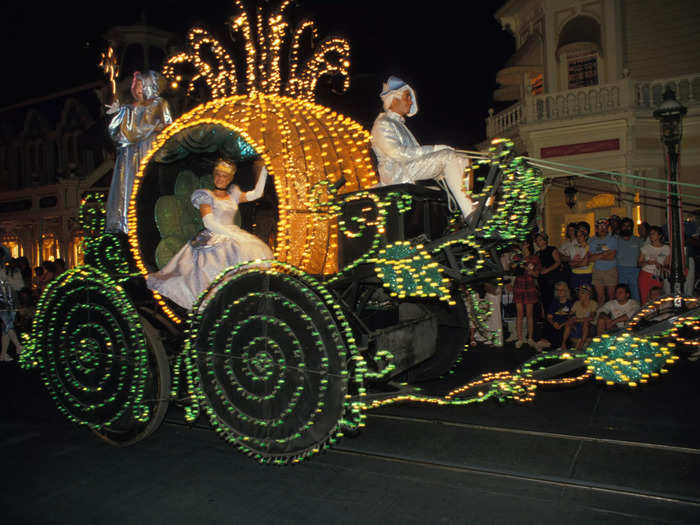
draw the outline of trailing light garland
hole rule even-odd
[[[700,346],[700,317],[694,316],[696,317],[680,317],[669,332],[669,336],[675,343],[695,347]]]
[[[466,384],[452,390],[444,396],[435,396],[412,393],[406,394],[400,393],[395,396],[367,401],[356,401],[355,405],[357,409],[363,411],[401,402],[411,402],[432,404],[442,406],[448,405],[459,406],[483,402],[489,399],[495,399],[501,402],[512,400],[522,404],[533,400],[538,386],[571,386],[588,380],[592,374],[582,366],[583,370],[578,376],[553,379],[536,379],[533,374],[549,361],[561,361],[581,358],[566,352],[552,352],[535,357],[523,365],[521,369],[514,372],[504,371],[484,374]]]
[[[675,298],[670,296],[660,298],[645,305],[634,315],[627,324],[626,328],[630,331],[634,331],[642,321],[659,314],[662,311],[674,309]],[[700,300],[692,297],[684,297],[683,300],[689,310],[700,306]]]
[[[668,345],[664,346],[657,342],[632,336],[628,331],[616,336],[604,334],[600,338],[596,337],[586,351],[587,356],[586,363],[597,379],[605,381],[609,385],[617,383],[625,383],[632,387],[636,387],[640,383],[645,383],[651,377],[655,377],[668,371],[663,367],[667,364],[671,364],[678,359],[669,349]]]

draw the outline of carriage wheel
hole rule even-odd
[[[90,267],[84,266],[66,272],[50,283],[41,298],[33,325],[32,337],[43,381],[61,412],[74,422],[87,426],[110,443],[123,446],[136,442],[151,434],[163,419],[167,406],[170,381],[167,357],[154,329],[141,318],[121,286],[106,274]]]
[[[420,303],[423,307],[429,310],[438,319],[438,329],[436,345],[436,352],[430,357],[400,375],[398,379],[409,383],[427,381],[439,378],[451,370],[458,362],[460,357],[465,350],[469,340],[469,323],[465,301],[454,291],[455,305],[451,306],[442,301],[429,303]]]
[[[330,293],[302,272],[282,263],[266,263],[266,267],[253,263],[228,270],[214,282],[200,300],[193,313],[190,346],[199,381],[199,396],[212,425],[221,436],[261,462],[283,463],[297,461],[320,451],[337,437],[346,413],[346,395],[348,391],[348,360],[351,356]]]
[[[152,416],[145,422],[141,421],[135,421],[123,428],[115,425],[109,427],[93,428],[94,433],[113,446],[128,446],[144,439],[152,434],[161,424],[167,413],[171,384],[171,377],[168,357],[157,330],[142,316],[140,320],[146,341],[148,345],[149,355],[148,374],[144,390],[144,401],[149,408],[149,412]]]

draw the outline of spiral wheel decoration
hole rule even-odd
[[[212,425],[221,436],[261,462],[283,463],[300,460],[321,450],[339,436],[346,408],[345,396],[348,391],[348,360],[351,354],[346,343],[347,333],[341,334],[344,324],[329,292],[302,272],[281,263],[266,263],[266,267],[253,263],[228,270],[218,278],[201,298],[193,313],[189,345],[199,385],[198,397]]]
[[[140,317],[121,286],[103,272],[88,266],[83,266],[66,272],[50,283],[41,297],[33,324],[31,345],[45,385],[61,411],[73,422],[90,427],[114,444],[130,444],[151,433],[162,419],[167,403],[169,384],[167,358],[160,347],[156,356],[144,333]]]

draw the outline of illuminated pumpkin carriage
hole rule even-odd
[[[320,451],[348,431],[363,427],[366,409],[401,401],[462,404],[493,398],[528,401],[539,384],[571,384],[599,375],[620,382],[643,381],[675,358],[668,349],[629,335],[603,342],[583,355],[554,354],[535,358],[516,371],[484,374],[469,383],[438,396],[427,396],[415,384],[439,378],[454,366],[467,345],[470,321],[488,336],[477,291],[485,282],[496,282],[502,273],[498,260],[498,246],[524,236],[541,187],[539,174],[511,152],[508,141],[496,141],[478,171],[477,211],[467,222],[453,220],[442,188],[407,185],[376,187],[367,132],[349,119],[305,101],[259,95],[219,99],[195,109],[164,130],[141,165],[129,207],[129,238],[100,233],[86,242],[86,265],[66,272],[49,285],[41,298],[23,362],[38,365],[47,388],[65,416],[88,427],[112,444],[127,445],[145,438],[161,424],[171,399],[183,405],[189,422],[203,412],[219,435],[262,462],[294,462]],[[261,155],[274,181],[277,221],[273,239],[276,261],[253,261],[224,270],[200,297],[189,314],[145,287],[145,275],[166,264],[173,251],[200,227],[186,197],[196,188],[212,184],[206,169],[223,151],[244,161],[255,153]],[[99,230],[101,208],[86,202],[81,214],[85,229]],[[640,354],[636,365],[626,356]]]
[[[347,48],[336,40],[327,41],[340,57],[334,64],[323,60],[327,49],[313,55],[302,72],[293,53],[287,97],[278,95],[280,79],[275,73],[275,52],[264,55],[271,61],[262,90],[255,89],[255,54],[247,63],[248,95],[225,96],[227,86],[235,93],[235,75],[202,64],[194,53],[205,43],[225,64],[232,64],[218,43],[202,29],[190,33],[191,53],[171,58],[168,64],[193,61],[217,98],[188,112],[160,134],[139,169],[130,202],[128,238],[101,233],[103,209],[88,197],[80,213],[84,229],[95,234],[86,244],[86,264],[63,274],[47,287],[39,303],[22,363],[37,366],[51,395],[67,418],[86,426],[112,444],[127,445],[148,437],[162,422],[171,399],[183,405],[189,422],[204,412],[218,434],[262,462],[294,462],[318,452],[347,431],[363,427],[365,409],[402,400],[464,404],[488,398],[530,400],[539,381],[583,366],[583,361],[556,364],[548,371],[540,358],[519,371],[487,374],[438,398],[423,395],[413,384],[439,377],[452,368],[467,345],[470,321],[488,337],[476,289],[501,275],[497,246],[524,237],[542,183],[537,172],[511,153],[511,143],[498,140],[480,163],[476,213],[465,223],[452,220],[446,195],[439,187],[403,185],[378,188],[370,154],[369,135],[357,122],[309,101],[319,74],[347,71]],[[257,154],[262,158],[275,185],[267,190],[267,204],[245,212],[242,223],[274,247],[275,261],[257,261],[224,270],[199,298],[190,314],[145,287],[145,275],[162,267],[202,225],[188,199],[193,189],[211,186],[211,165],[219,155],[244,162]],[[271,16],[269,31],[273,37],[285,28],[280,15],[289,2],[283,2],[279,15]],[[248,20],[243,14],[231,22],[250,41]],[[294,45],[309,26],[304,22],[294,35]],[[589,370],[564,382],[587,379],[593,373]]]
[[[130,206],[128,239],[104,233],[88,240],[86,265],[67,272],[49,286],[41,299],[29,347],[49,389],[62,411],[72,420],[88,426],[114,444],[129,444],[150,434],[163,419],[170,398],[185,397],[188,418],[203,408],[215,429],[242,448],[264,459],[284,461],[309,455],[346,429],[361,426],[364,415],[358,407],[371,384],[431,380],[450,370],[467,344],[471,283],[501,274],[484,237],[516,237],[527,224],[526,211],[537,198],[539,179],[524,165],[513,161],[507,148],[499,145],[487,163],[479,210],[470,224],[454,226],[443,189],[409,185],[372,188],[377,182],[370,157],[368,133],[353,121],[318,105],[289,98],[258,94],[219,99],[191,111],[162,132],[140,167]],[[210,185],[200,159],[218,157],[224,151],[242,161],[256,153],[263,158],[274,184],[277,206],[274,262],[253,262],[225,270],[201,296],[190,314],[145,287],[144,276],[164,265],[175,250],[200,227],[187,199],[193,189]],[[515,190],[520,198],[504,200],[484,214],[486,200]],[[86,204],[82,213],[85,227],[100,209]]]

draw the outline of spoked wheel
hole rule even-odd
[[[140,320],[148,347],[148,373],[144,387],[143,403],[147,406],[151,416],[146,422],[133,420],[130,425],[112,425],[108,427],[93,428],[93,432],[108,443],[115,446],[128,446],[144,439],[152,434],[161,424],[167,413],[171,384],[171,377],[168,357],[161,340],[156,330],[145,318],[141,317]]]
[[[444,302],[421,303],[422,307],[426,309],[437,318],[437,332],[436,351],[433,355],[402,374],[398,377],[405,382],[416,382],[427,381],[439,378],[453,368],[466,348],[469,339],[469,324],[467,310],[464,300],[455,292],[454,296],[456,304],[451,306]]]
[[[139,315],[123,289],[106,274],[89,266],[69,270],[50,283],[40,299],[32,329],[32,341],[43,380],[60,411],[72,421],[90,428],[111,444],[122,446],[134,443],[150,435],[161,423],[167,409],[170,379],[167,357],[154,329]]]
[[[262,462],[284,463],[299,460],[318,452],[336,436],[346,412],[346,395],[348,391],[348,360],[351,356],[332,296],[320,285],[300,271],[279,263],[266,263],[266,267],[252,263],[225,272],[214,282],[195,307],[191,330],[190,346],[199,380],[199,396],[212,425],[222,437]]]

